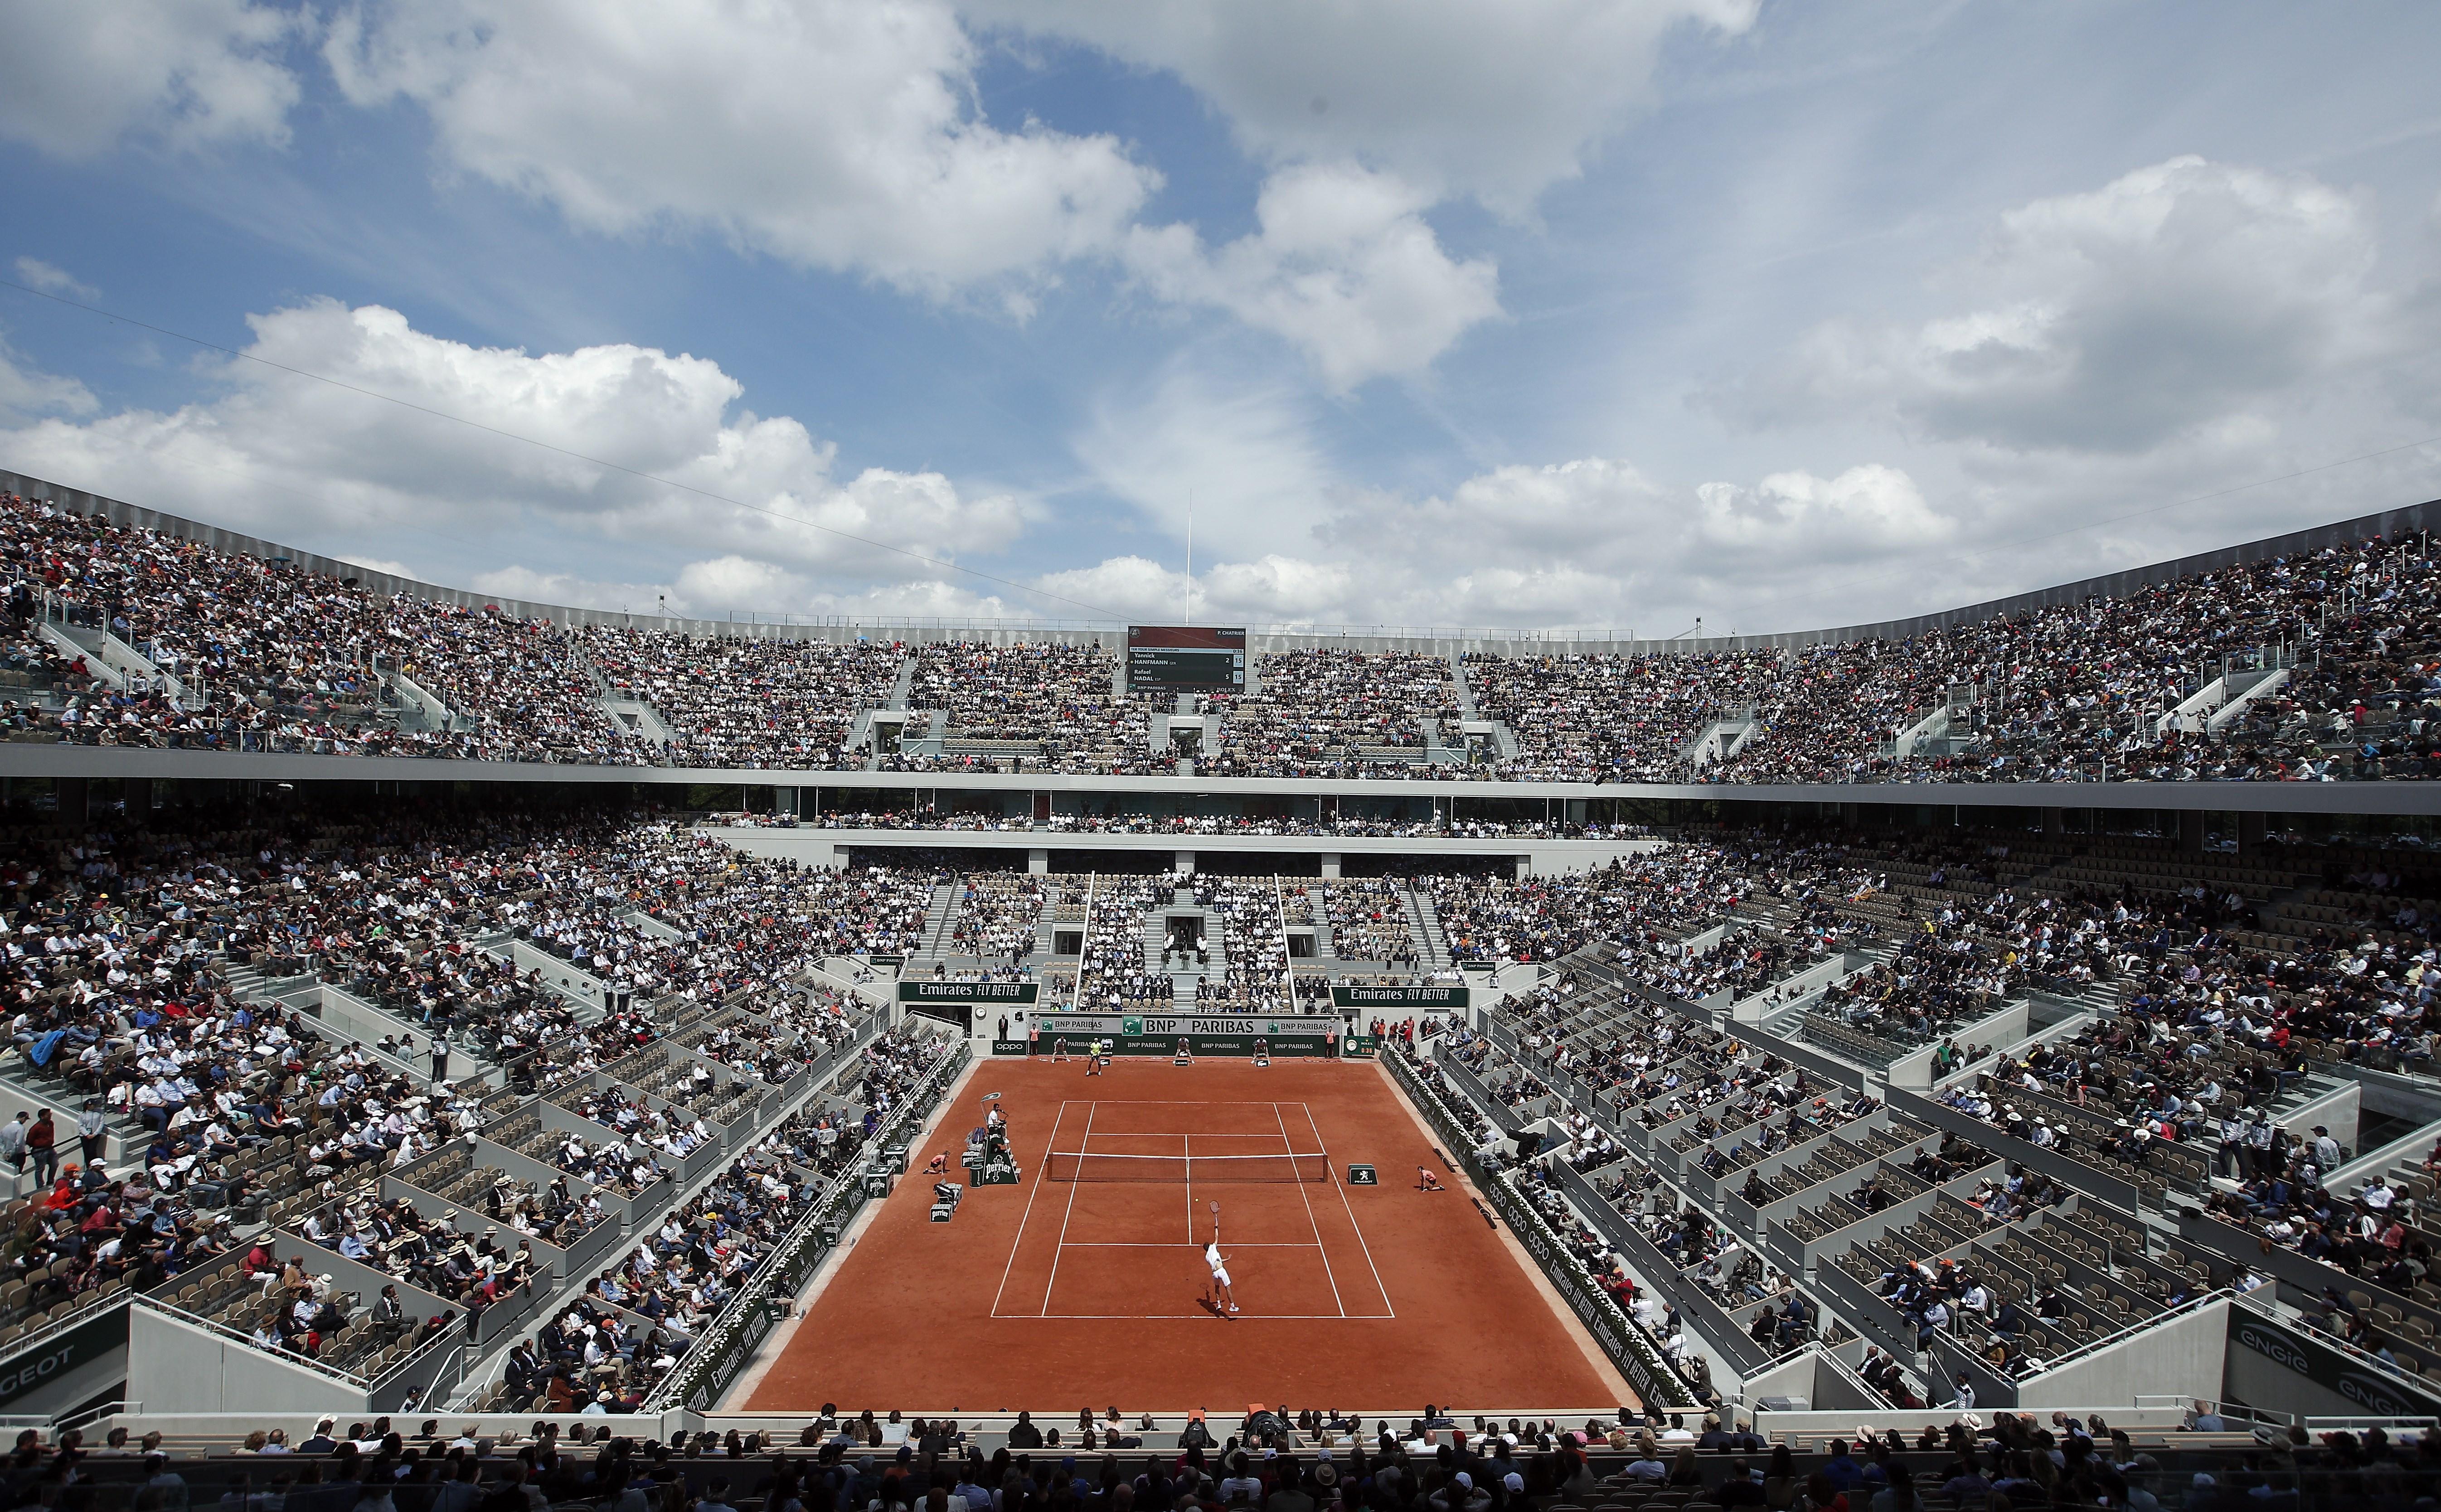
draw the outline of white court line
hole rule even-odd
[[[1367,1264],[1390,1317],[1396,1318],[1395,1305],[1387,1296],[1386,1287],[1383,1282],[1350,1202],[1345,1185],[1338,1180],[1333,1170],[1331,1184],[1340,1197]],[[1301,1102],[1299,1106],[1307,1117],[1318,1146],[1323,1143],[1309,1104]]]
[[[1211,1319],[1211,1314],[1200,1312],[1188,1314],[1086,1315],[1069,1314],[1042,1314],[1043,1319],[1058,1321],[1183,1321],[1198,1318]],[[1241,1313],[1238,1315],[1238,1321],[1386,1321],[1384,1315],[1310,1314],[1296,1315]],[[1222,1318],[1210,1321],[1229,1321]]]
[[[1038,1173],[1022,1214],[1020,1228],[1012,1243],[1011,1254],[1004,1268],[1001,1288],[996,1292],[990,1317],[1000,1317],[999,1309],[1016,1254],[1021,1245],[1026,1222],[1030,1217],[1031,1208],[1042,1183],[1049,1162],[1046,1158],[1038,1167]],[[1057,1147],[1058,1131],[1069,1104],[1063,1100],[1059,1113],[1056,1116],[1052,1143],[1047,1148]]]
[[[1077,1183],[1071,1183],[1070,1197],[1065,1211],[1049,1277],[1046,1282],[1041,1316],[1048,1316],[1048,1305],[1056,1281],[1059,1259],[1066,1246],[1065,1235],[1069,1219],[1073,1215],[1073,1208]],[[1085,1134],[1086,1144],[1090,1146],[1092,1125],[1097,1104],[1089,1103],[1089,1112]],[[1062,1119],[1068,1103],[1062,1102]],[[1047,1158],[1043,1164],[1049,1165]]]
[[[1190,1240],[1183,1245],[1153,1241],[1067,1241],[1063,1248],[1153,1248],[1162,1249],[1182,1248],[1200,1251],[1202,1247]],[[1324,1248],[1318,1243],[1279,1241],[1275,1242],[1243,1243],[1234,1244],[1234,1249],[1257,1248]]]
[[[1344,1300],[1339,1293],[1328,1249],[1322,1245],[1318,1225],[1313,1215],[1310,1197],[1303,1191],[1307,1183],[1299,1179],[1295,1184],[1308,1213],[1310,1229],[1314,1238],[1314,1247],[1321,1250],[1327,1278],[1329,1282],[1340,1317],[1346,1318]],[[1284,1149],[1293,1150],[1286,1129],[1284,1116],[1280,1111],[1280,1105],[1273,1103],[1275,1118],[1279,1125]],[[1327,1152],[1324,1157],[1327,1176],[1329,1169]],[[1292,1163],[1295,1158],[1292,1153]]]

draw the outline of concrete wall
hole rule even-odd
[[[2019,1382],[2018,1406],[2045,1410],[2105,1404],[2132,1404],[2138,1396],[2180,1395],[2213,1398],[2210,1383],[2222,1379],[2228,1350],[2230,1301],[2218,1300],[2088,1355]]]
[[[0,742],[0,776],[48,779],[152,779],[274,782],[425,782],[680,786],[705,784],[792,787],[811,783],[861,789],[1119,793],[1202,793],[1276,797],[1357,794],[1368,797],[1676,800],[1926,808],[2078,808],[2113,811],[2401,816],[2441,814],[2441,782],[2229,783],[2110,783],[1708,784],[1474,782],[1450,779],[1365,780],[860,772],[564,765],[406,757],[252,753]],[[1475,855],[1539,850],[1554,842],[1520,839],[1472,841]],[[898,832],[922,834],[934,845],[963,845],[974,832]],[[1310,837],[1307,850],[1347,850],[1349,837]],[[1154,837],[1146,848],[1175,848],[1176,837]]]
[[[127,1371],[129,1398],[144,1401],[149,1383],[172,1384],[180,1412],[276,1413],[366,1413],[371,1399],[344,1379],[276,1357],[172,1316],[140,1305],[133,1308]]]
[[[1956,1041],[1962,1052],[1971,1045],[2003,1046],[2024,1039],[2030,1033],[2029,1005],[2021,1000],[2007,1004],[2001,1010],[1947,1037]],[[1922,1091],[1931,1088],[1933,1057],[1939,1047],[1938,1041],[1892,1061],[1885,1076],[1890,1085]]]

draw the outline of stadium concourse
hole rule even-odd
[[[688,622],[487,602],[6,474],[0,540],[9,606],[0,706],[0,1408],[35,1430],[11,1473],[128,1488],[165,1471],[105,1448],[155,1434],[192,1495],[348,1500],[385,1475],[413,1503],[464,1479],[589,1504],[681,1484],[713,1500],[909,1502],[1076,1453],[1081,1498],[1210,1496],[1478,1510],[1456,1474],[1545,1507],[1752,1503],[1812,1475],[1899,1485],[1935,1512],[2005,1494],[2079,1504],[2429,1492],[2441,1393],[2434,997],[2441,989],[2439,622],[2423,506],[1908,622],[1709,643],[1250,630],[1243,685],[1131,693],[1122,627]]]

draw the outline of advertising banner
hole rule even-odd
[[[2368,1413],[2380,1416],[2431,1415],[2441,1412],[2441,1393],[2419,1391],[2354,1359],[2300,1328],[2284,1327],[2241,1306],[2231,1310],[2231,1341],[2361,1406]]]
[[[897,1000],[903,1003],[1031,1005],[1037,1002],[1040,983],[942,981],[902,981],[896,984]]]
[[[0,1359],[0,1406],[4,1406],[40,1386],[90,1362],[115,1349],[123,1350],[130,1341],[129,1306],[124,1301],[63,1334],[45,1337],[6,1359]]]
[[[1070,1057],[1084,1058],[1089,1041],[1098,1038],[1112,1056],[1174,1057],[1183,1040],[1190,1055],[1252,1056],[1259,1040],[1269,1055],[1281,1058],[1319,1058],[1335,1056],[1342,1047],[1335,1041],[1309,1035],[1268,1036],[1257,1034],[1185,1034],[1127,1035],[1067,1032],[1046,1033],[1037,1040],[994,1040],[993,1054],[1047,1057],[1063,1038]]]
[[[1257,1035],[1275,1040],[1295,1037],[1318,1038],[1346,1032],[1345,1022],[1336,1016],[1286,1016],[1275,1017],[1253,1015],[1184,1016],[1151,1014],[1113,1015],[1057,1012],[1040,1015],[1027,1026],[1045,1041],[1064,1036],[1075,1046],[1080,1039],[1092,1037],[1151,1037],[1203,1035],[1226,1036]]]
[[[1334,985],[1330,988],[1333,1007],[1373,1012],[1461,1010],[1469,1006],[1470,989],[1461,985]]]

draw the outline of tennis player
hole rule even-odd
[[[1239,1309],[1234,1299],[1231,1279],[1225,1266],[1226,1258],[1220,1251],[1217,1237],[1205,1248],[1204,1258],[1210,1269],[1213,1297],[1216,1304],[1225,1302],[1227,1313],[1236,1314]]]
[[[1101,1075],[1109,1063],[1106,1041],[1097,1036],[1088,1041],[1089,1076]]]

